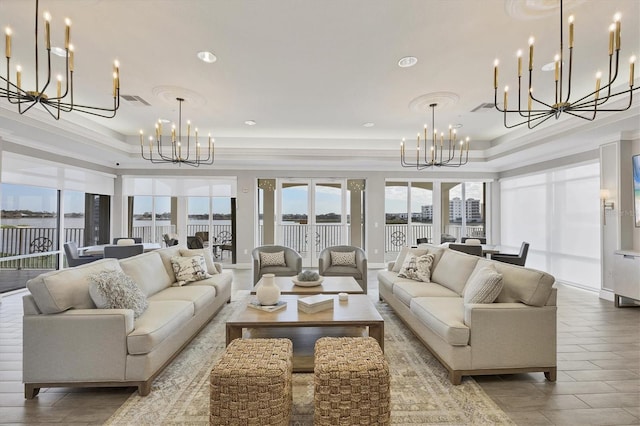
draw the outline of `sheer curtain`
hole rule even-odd
[[[545,271],[555,276],[558,281],[599,291],[601,286],[600,231],[599,163],[592,163],[531,175],[501,180],[501,245],[504,251],[510,250],[516,252],[523,241],[530,242],[530,247],[526,266]]]

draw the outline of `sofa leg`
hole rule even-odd
[[[140,396],[147,396],[150,394],[152,381],[150,379],[149,381],[143,382],[138,385],[138,392]]]
[[[555,367],[546,372],[545,370],[544,374],[547,380],[553,382],[555,382],[557,378],[557,368]]]
[[[25,398],[28,399],[32,399],[39,394],[40,388],[35,386],[31,384],[26,384],[24,385],[25,393]]]
[[[454,385],[460,385],[462,381],[462,375],[460,372],[456,371],[450,371],[449,376],[450,382]]]

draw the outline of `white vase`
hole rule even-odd
[[[262,305],[275,305],[279,300],[281,292],[280,288],[276,285],[275,280],[275,274],[264,274],[262,277],[262,281],[261,285],[257,288],[256,293],[257,298],[258,302]]]

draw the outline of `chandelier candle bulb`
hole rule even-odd
[[[140,142],[141,148],[143,145],[143,130],[141,130],[139,132]]]
[[[16,69],[16,84],[19,90],[21,87],[21,73],[22,69],[21,66],[17,66]]]
[[[613,55],[614,42],[614,38],[615,24],[611,24],[609,28],[609,54],[610,56]]]
[[[116,97],[117,95],[117,76],[115,72],[113,74],[113,97]]]
[[[555,64],[555,81],[557,82],[559,79],[559,74],[560,60],[560,56],[556,54],[554,58]]]
[[[47,12],[44,13],[45,25],[45,35],[44,33],[45,39],[45,44],[47,49],[49,50],[51,49],[50,36],[50,25],[51,15]]]
[[[497,89],[498,85],[498,66],[499,62],[497,58],[494,62],[494,89]]]
[[[521,77],[522,73],[522,52],[523,51],[519,50],[517,52],[517,61],[518,77]]]
[[[61,98],[61,87],[62,77],[63,76],[59,75],[57,77],[57,97],[60,98]]]
[[[621,15],[617,12],[614,16],[614,20],[616,29],[615,31],[616,45],[616,50],[620,50],[621,46]]]
[[[597,72],[596,75],[596,84],[595,95],[595,99],[597,100],[599,96],[600,87],[601,83],[601,72]]]
[[[5,54],[6,58],[11,58],[11,36],[12,32],[10,28],[8,26],[5,30]]]
[[[505,112],[507,110],[508,100],[508,93],[509,87],[507,86],[505,86],[504,93],[504,108]]]
[[[634,68],[636,56],[632,56],[630,59],[630,70],[629,81],[629,85],[631,88],[634,84]]]
[[[72,72],[74,71],[74,49],[72,45],[69,45],[69,71]]]
[[[65,29],[65,49],[67,49],[69,48],[70,38],[70,30],[71,22],[69,18],[66,18],[65,21],[66,26]]]
[[[572,15],[568,17],[569,27],[569,47],[570,49],[573,48],[574,40],[574,16]]]
[[[533,50],[534,45],[534,41],[535,41],[534,37],[530,37],[529,40],[529,71],[532,71],[533,69],[533,56],[534,48]]]
[[[153,145],[153,140],[152,136],[149,136],[149,153],[150,157],[152,155]]]

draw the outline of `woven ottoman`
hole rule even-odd
[[[314,425],[390,425],[390,381],[388,364],[377,341],[370,337],[324,337],[317,340],[314,351]]]
[[[210,425],[289,425],[292,408],[292,342],[288,339],[235,339],[226,349],[225,353],[212,369],[210,377]]]

